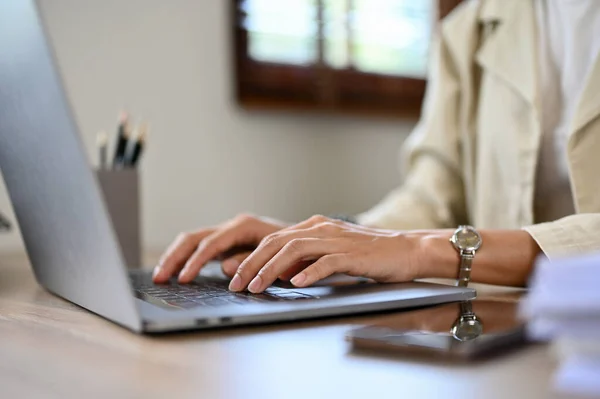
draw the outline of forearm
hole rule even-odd
[[[515,286],[525,286],[532,271],[536,257],[541,253],[539,246],[527,231],[521,230],[480,230],[483,244],[476,253],[472,267],[471,281],[498,285]],[[420,265],[418,274],[420,278],[457,278],[460,259],[458,253],[448,240],[453,235],[453,230],[437,230],[426,234],[422,240],[422,247],[423,259],[419,261]]]

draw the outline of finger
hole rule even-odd
[[[288,281],[294,276],[299,273],[303,270],[308,266],[314,262],[315,261],[301,261],[291,266],[287,269],[278,277],[279,279],[284,281]]]
[[[269,235],[262,240],[260,244],[252,254],[241,264],[230,283],[229,289],[233,291],[241,291],[246,288],[251,279],[254,278],[260,269],[265,264],[282,249],[286,243],[295,238],[306,237],[310,237],[316,234],[311,228],[306,230],[298,230],[282,231]]]
[[[339,237],[342,233],[340,225],[329,221],[319,223],[312,225],[312,223],[322,220],[321,217],[314,217],[292,228],[289,228],[270,235],[264,238],[258,247],[239,267],[229,286],[230,290],[235,291],[240,291],[246,288],[252,279],[257,275],[258,271],[282,249],[286,245],[292,240],[298,238],[318,238]],[[302,226],[312,226],[303,230]]]
[[[350,273],[351,267],[350,257],[345,254],[331,254],[322,257],[304,270],[291,279],[291,283],[295,286],[300,288],[309,286],[318,281],[337,273]]]
[[[240,245],[235,247],[220,254],[216,259],[220,261],[223,261],[229,258],[239,254],[242,253],[251,253],[256,247],[256,245]]]
[[[247,251],[230,256],[222,261],[221,266],[223,273],[229,277],[233,277],[238,268],[241,264],[251,253],[250,251]]]
[[[296,264],[300,261],[313,260],[317,259],[328,254],[343,253],[350,249],[348,247],[349,241],[340,239],[328,239],[306,238],[304,239],[294,239],[284,246],[280,252],[279,252],[261,268],[248,286],[248,290],[253,293],[260,293],[270,286],[277,278],[281,274],[290,267]]]
[[[199,242],[213,231],[213,229],[204,229],[197,232],[191,233],[181,233],[163,254],[159,263],[155,268],[153,272],[153,281],[156,283],[165,283],[173,275],[181,269],[187,260],[194,252]]]
[[[252,223],[237,222],[219,230],[202,240],[195,251],[189,258],[178,276],[179,283],[188,283],[194,279],[200,270],[206,263],[212,259],[236,246],[241,245],[257,244],[262,238]]]

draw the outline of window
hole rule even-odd
[[[418,116],[425,88],[429,46],[434,28],[440,16],[445,16],[460,0],[232,0],[234,4],[236,96],[239,103],[246,108],[277,108],[327,111],[395,116]]]

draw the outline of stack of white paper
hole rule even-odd
[[[560,360],[560,366],[555,379],[556,387],[562,391],[579,394],[600,396],[600,253],[572,259],[565,259],[551,263],[546,260],[538,262],[527,299],[522,303],[522,311],[530,320],[528,327],[531,337],[540,340],[551,340]]]

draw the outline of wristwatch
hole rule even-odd
[[[472,340],[480,336],[483,331],[483,324],[473,311],[471,301],[460,302],[460,314],[452,326],[450,332],[455,339],[462,342]]]
[[[479,233],[471,226],[465,225],[460,225],[450,239],[450,241],[460,254],[460,263],[457,281],[457,286],[464,287],[468,286],[470,279],[471,271],[471,267],[476,251],[482,246],[482,239]]]

